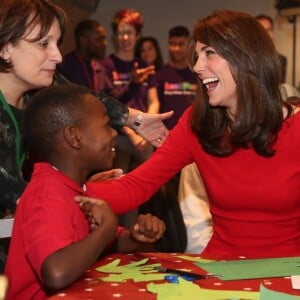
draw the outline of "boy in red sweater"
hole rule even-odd
[[[107,203],[103,201],[96,201],[92,203],[77,203],[74,199],[76,195],[86,195],[85,182],[92,172],[111,168],[113,159],[115,155],[114,140],[116,133],[110,126],[104,105],[83,87],[72,85],[63,85],[43,89],[32,98],[25,112],[23,133],[29,148],[37,159],[31,180],[20,200],[16,212],[12,237],[5,271],[10,283],[7,299],[45,299],[55,290],[63,288],[73,283],[92,265],[103,252],[111,247],[120,252],[129,252],[140,250],[161,238],[165,230],[165,223],[150,215],[140,215],[132,230],[118,228],[117,219]]]

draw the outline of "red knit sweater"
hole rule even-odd
[[[188,122],[192,109],[188,109],[162,146],[152,156],[148,161],[129,174],[117,180],[106,182],[89,184],[89,190],[100,198],[108,201],[117,213],[121,213],[131,210],[147,200],[162,185],[186,164],[195,161],[203,178],[209,198],[214,227],[214,235],[201,256],[215,258],[223,258],[236,256],[261,257],[300,256],[300,112],[294,115],[284,122],[275,145],[276,153],[271,159],[260,156],[252,149],[240,149],[229,157],[221,158],[207,154],[202,148],[196,136],[192,132]]]

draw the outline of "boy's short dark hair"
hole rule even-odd
[[[183,26],[174,26],[176,27],[172,27],[169,31],[169,38],[172,37],[189,37],[190,35],[190,33],[187,27]]]
[[[57,140],[56,141],[57,135],[64,127],[70,125],[77,124],[81,121],[84,103],[83,99],[85,95],[91,92],[85,87],[73,84],[67,84],[55,86],[47,87],[40,90],[32,97],[24,112],[23,125],[23,134],[25,144],[31,153],[35,155],[39,161],[47,160],[56,146]]]

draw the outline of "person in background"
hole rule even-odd
[[[136,44],[135,49],[135,56],[143,60],[149,65],[153,65],[155,66],[155,70],[156,72],[162,68],[164,64],[163,63],[163,59],[160,47],[158,41],[155,37],[150,36],[146,36],[139,39]]]
[[[119,98],[122,93],[119,89],[113,86],[112,82],[108,78],[101,62],[105,58],[107,43],[107,37],[105,27],[100,23],[91,19],[85,19],[78,23],[74,30],[74,37],[76,45],[75,49],[63,57],[63,62],[57,65],[58,72],[56,78],[63,83],[67,83],[68,80],[74,83],[86,86],[92,90],[98,92],[98,95],[105,104],[108,110],[109,116],[115,129],[119,129],[125,125],[130,125],[131,122],[124,122],[127,116],[131,119],[134,125],[134,129],[142,136],[153,144],[153,146],[158,146],[157,138],[152,139],[148,133],[147,127],[143,126],[141,121],[144,116],[147,120],[147,115],[142,115],[140,111],[117,102],[114,98]],[[142,125],[141,128],[135,124]]]
[[[142,37],[137,41],[135,49],[135,56],[143,60],[149,65],[153,65],[155,66],[155,70],[156,72],[160,70],[163,66],[163,60],[159,44],[156,38],[152,37]],[[151,113],[158,113],[159,111],[159,102],[157,98],[151,98],[148,96],[148,104],[151,103],[151,105],[149,105],[148,112]]]
[[[138,109],[144,112],[151,109],[147,102],[147,91],[148,77],[154,73],[154,66],[149,66],[143,61],[134,57],[134,49],[141,32],[143,25],[142,15],[138,11],[131,9],[122,9],[114,14],[111,24],[113,32],[116,51],[101,62],[105,70],[107,76],[114,87],[115,95],[121,102],[133,108]],[[126,172],[132,170],[143,161],[148,158],[152,151],[152,149],[146,141],[135,133],[134,130],[124,127],[117,138],[117,156],[113,166],[123,169]]]
[[[20,124],[24,109],[29,100],[29,91],[36,90],[47,86],[62,79],[55,76],[56,66],[63,61],[59,48],[60,43],[62,42],[66,18],[64,11],[59,7],[46,0],[1,0],[0,5],[0,22],[1,26],[0,37],[0,188],[1,192],[0,201],[0,218],[13,216],[17,201],[26,186],[22,171],[27,152],[23,144]],[[107,106],[108,112],[115,123],[121,126],[127,125],[135,128],[142,135],[150,140],[155,146],[159,146],[164,140],[168,132],[160,121],[168,115],[153,115],[142,113],[138,110],[130,109],[116,101],[103,101]],[[2,259],[4,255],[0,254],[0,269],[3,269],[4,264]]]
[[[149,66],[142,60],[135,57],[134,52],[136,43],[140,36],[143,25],[143,19],[141,13],[133,9],[123,9],[116,12],[112,19],[111,25],[114,36],[115,48],[115,52],[102,61],[102,64],[106,70],[106,74],[113,86],[115,91],[115,96],[123,103],[133,108],[146,112],[146,111],[153,112],[152,106],[156,106],[154,102],[147,102],[148,79],[150,75],[154,74],[155,70],[153,65]],[[132,170],[144,161],[149,158],[154,148],[133,130],[127,127],[123,127],[116,139],[117,143],[116,148],[117,154],[114,163],[114,168],[120,168],[126,173]],[[136,212],[131,213],[120,217],[120,223],[124,225],[130,225],[135,218]]]
[[[248,258],[258,258],[296,256],[300,254],[300,237],[298,224],[300,219],[300,158],[299,154],[300,142],[300,107],[282,99],[279,87],[280,83],[280,66],[276,50],[272,39],[254,17],[244,12],[225,10],[220,10],[198,21],[193,30],[194,42],[190,44],[189,61],[199,81],[199,93],[191,107],[187,109],[162,146],[154,152],[150,158],[135,170],[117,180],[87,184],[87,189],[101,199],[106,199],[118,214],[133,209],[148,199],[164,183],[186,165],[195,162],[206,188],[213,222],[213,236],[200,256],[206,258],[235,259],[242,255]]]
[[[170,60],[167,64],[152,77],[149,84],[148,97],[149,101],[155,103],[159,103],[159,111],[164,112],[170,109],[174,111],[173,115],[170,119],[165,121],[165,124],[168,129],[172,129],[187,107],[191,105],[196,93],[196,79],[189,67],[187,63],[187,48],[190,36],[189,30],[183,26],[175,26],[169,30],[169,37],[168,44]]]
[[[106,30],[101,23],[91,19],[85,19],[77,24],[74,30],[74,36],[76,47],[75,49],[67,54],[63,58],[63,62],[57,66],[58,71],[69,80],[74,83],[86,86],[95,91],[111,92],[111,87],[104,70],[100,63],[101,60],[105,57],[107,44]]]
[[[116,48],[115,52],[102,61],[108,77],[117,91],[118,99],[129,106],[143,111],[147,111],[147,99],[146,101],[147,83],[148,77],[154,73],[154,66],[149,66],[143,61],[134,57],[134,51],[137,40],[140,36],[143,25],[143,20],[142,15],[138,11],[131,9],[122,9],[114,14],[111,24],[114,36],[115,48]]]
[[[148,243],[154,243],[161,238],[165,230],[165,223],[150,215],[139,215],[132,229],[117,228],[117,219],[107,203],[98,201],[93,203],[75,202],[74,196],[86,194],[85,182],[91,172],[111,168],[113,159],[115,155],[114,138],[117,134],[110,126],[105,107],[87,88],[70,84],[49,87],[39,91],[33,96],[24,112],[24,139],[29,149],[38,156],[32,179],[21,196],[16,213],[5,273],[10,283],[7,299],[46,299],[53,292],[68,286],[81,277],[86,270],[106,251],[129,252],[156,249]]]
[[[262,25],[272,39],[273,41],[274,35],[274,22],[272,18],[268,15],[264,14],[260,14],[255,17],[258,22]],[[278,57],[280,61],[281,69],[281,76],[280,83],[285,83],[286,79],[287,62],[287,58],[283,55],[279,53],[278,52]]]

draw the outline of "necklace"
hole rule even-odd
[[[16,134],[16,142],[15,140],[16,148],[16,158],[18,169],[21,170],[25,157],[25,153],[21,153],[21,135],[18,123],[15,117],[15,116],[6,100],[3,95],[0,89],[0,99],[10,118],[15,128]]]

